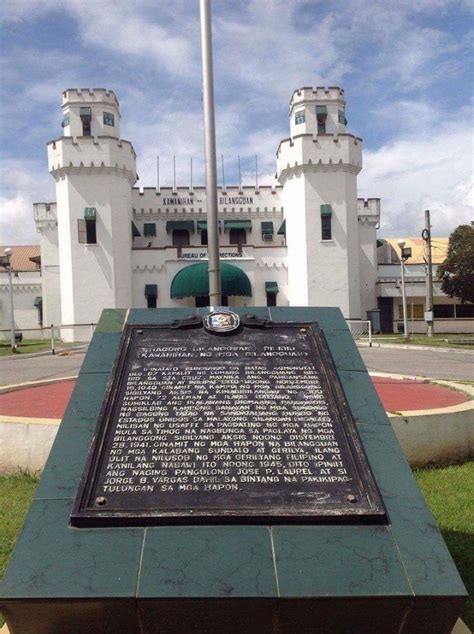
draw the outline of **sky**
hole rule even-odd
[[[358,178],[359,197],[381,197],[382,213],[379,237],[419,236],[424,224],[424,209],[430,208],[434,236],[447,236],[456,226],[473,221],[472,158],[473,3],[466,0],[223,0],[213,0],[213,28],[217,143],[218,156],[224,155],[226,184],[237,183],[237,155],[241,156],[243,184],[255,183],[255,154],[258,158],[260,184],[274,183],[278,142],[289,135],[288,106],[293,89],[303,86],[341,86],[346,90],[348,131],[364,138],[364,167]],[[156,186],[156,156],[160,156],[160,185],[172,185],[172,163],[176,155],[177,184],[189,184],[189,159],[193,157],[195,185],[204,184],[199,9],[197,0],[1,0],[0,129],[0,244],[38,243],[33,220],[32,202],[55,201],[54,181],[47,171],[46,142],[61,136],[61,92],[73,87],[105,87],[114,90],[121,104],[123,138],[132,141],[138,156],[139,187]]]

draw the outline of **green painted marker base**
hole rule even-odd
[[[72,397],[0,589],[0,605],[12,634],[100,634],[269,633],[451,634],[467,593],[414,479],[338,308],[241,308],[235,312],[265,315],[276,321],[317,321],[325,334],[350,407],[390,519],[388,526],[203,526],[78,529],[69,527],[69,518],[126,317],[129,323],[165,323],[187,316],[193,309],[111,310],[104,311],[85,360]]]

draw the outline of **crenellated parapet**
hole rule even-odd
[[[290,108],[297,104],[305,102],[315,102],[319,101],[330,102],[328,101],[336,102],[343,106],[345,105],[344,89],[336,86],[332,87],[323,87],[319,86],[317,87],[303,87],[299,88],[294,91],[290,100]]]
[[[357,202],[358,210],[358,215],[359,223],[364,223],[376,226],[380,223],[381,202],[381,198],[358,198]]]
[[[114,92],[111,90],[104,88],[69,88],[62,92],[62,105],[77,103],[83,104],[87,103],[100,104],[107,104],[115,106],[118,110],[119,106],[119,102]]]
[[[45,203],[47,202],[42,202],[40,203],[34,203],[33,206],[34,219],[37,232],[40,233],[46,228],[55,228],[57,225],[57,206],[56,202]]]
[[[321,135],[303,134],[281,141],[277,153],[277,178],[280,182],[288,176],[290,172],[297,169],[307,171],[343,171],[358,174],[362,168],[362,139],[349,134],[329,134]]]
[[[78,137],[83,136],[96,136],[105,135],[120,138],[120,124],[121,114],[118,100],[113,91],[103,88],[90,89],[84,88],[82,89],[67,89],[62,94],[62,118],[61,125],[64,131],[64,136]]]
[[[48,167],[51,174],[56,177],[68,172],[94,169],[99,170],[112,170],[126,175],[131,184],[136,183],[136,155],[132,144],[128,141],[107,136],[98,136],[96,137],[62,137],[48,143]]]

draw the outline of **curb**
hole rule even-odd
[[[44,386],[50,384],[65,382],[72,380],[77,380],[78,375],[72,375],[70,376],[53,378],[41,380],[30,381],[21,383],[4,385],[0,385],[0,394],[11,392],[24,389],[23,388]]]
[[[403,349],[416,350],[422,350],[436,351],[448,353],[470,353],[474,355],[474,350],[470,349],[451,348],[439,346],[419,345],[401,344],[379,343],[372,341],[371,348]]]
[[[48,350],[35,353],[24,353],[14,354],[8,355],[4,357],[0,357],[0,363],[3,361],[24,359],[37,357],[50,356],[60,356],[62,352],[67,352],[71,351],[78,352],[82,351],[89,344],[85,344],[76,347],[64,348],[55,348],[55,355],[51,354],[51,350]]]

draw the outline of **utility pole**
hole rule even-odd
[[[426,301],[425,320],[427,324],[427,336],[432,337],[434,333],[433,297],[432,259],[431,236],[430,210],[425,210],[425,228],[422,233],[422,237],[425,243],[425,250],[427,250],[427,256],[426,261],[427,261],[426,296]]]
[[[210,307],[220,306],[221,302],[221,287],[219,249],[217,187],[215,118],[214,103],[213,68],[212,43],[211,7],[210,0],[200,0],[201,42],[203,85],[203,100],[206,170],[207,221],[208,237],[209,298]]]

